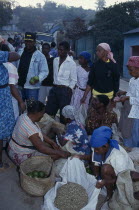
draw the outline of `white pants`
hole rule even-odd
[[[49,96],[49,93],[52,88],[53,87],[47,86],[41,86],[39,92],[39,99],[38,100],[45,104],[46,104],[46,100],[48,100],[45,98]]]

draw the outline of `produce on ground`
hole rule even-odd
[[[86,172],[92,175],[92,170],[90,168],[86,168]]]

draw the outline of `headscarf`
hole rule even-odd
[[[82,52],[81,52],[79,56],[80,56],[84,57],[85,61],[86,59],[89,65],[89,67],[92,67],[93,64],[91,60],[91,54],[85,51],[84,51]]]
[[[131,56],[128,61],[127,66],[138,67],[139,69],[139,56]]]
[[[108,52],[108,59],[109,59],[115,63],[116,63],[115,59],[113,57],[113,52],[112,54],[111,49],[109,45],[110,44],[104,43],[100,43],[98,46],[102,47],[104,50]]]
[[[102,126],[98,128],[94,130],[94,131],[91,137],[90,141],[91,147],[96,148],[102,147],[103,146],[107,144],[107,143],[111,145],[110,146],[119,150],[119,145],[117,141],[112,139],[111,140],[112,132],[111,128],[110,128],[106,126]]]
[[[62,115],[66,118],[68,119],[75,120],[75,110],[73,106],[69,105],[68,105],[64,107],[62,111]]]

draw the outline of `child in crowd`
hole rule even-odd
[[[72,96],[71,103],[71,104],[77,111],[80,107],[80,101],[82,98],[86,89],[87,84],[88,80],[89,73],[91,69],[92,65],[91,58],[91,54],[85,51],[83,51],[79,56],[79,66],[77,66],[77,82],[76,87]],[[91,91],[90,91],[86,98],[85,105],[86,110],[88,109],[89,101],[91,97]]]
[[[129,89],[125,96],[122,96],[124,93],[122,92],[117,95],[121,96],[119,99],[115,99],[120,102],[125,103],[128,99],[131,106],[131,109],[129,114],[128,117],[129,118],[133,119],[133,123],[131,125],[131,130],[130,137],[124,139],[124,145],[128,147],[139,147],[139,56],[133,56],[129,58],[127,65],[129,72],[132,77],[130,80],[129,85]],[[124,124],[125,128],[126,126],[126,121]]]

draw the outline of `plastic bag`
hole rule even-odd
[[[88,204],[81,210],[96,210],[96,206],[98,201],[98,197],[100,192],[100,189],[97,189],[95,186],[97,181],[94,176],[91,175],[86,173],[86,170],[82,161],[77,158],[73,158],[72,160],[69,158],[62,169],[60,173],[60,175],[62,178],[62,182],[57,182],[55,186],[51,190],[47,192],[44,198],[44,205],[42,206],[42,210],[59,210],[54,206],[54,202],[56,197],[57,189],[63,185],[69,183],[67,182],[71,182],[79,184],[85,188],[88,195]]]
[[[80,110],[77,110],[79,122],[84,126],[85,126],[85,121],[87,117],[87,111],[85,105],[86,104],[81,104],[80,108],[78,109]]]

